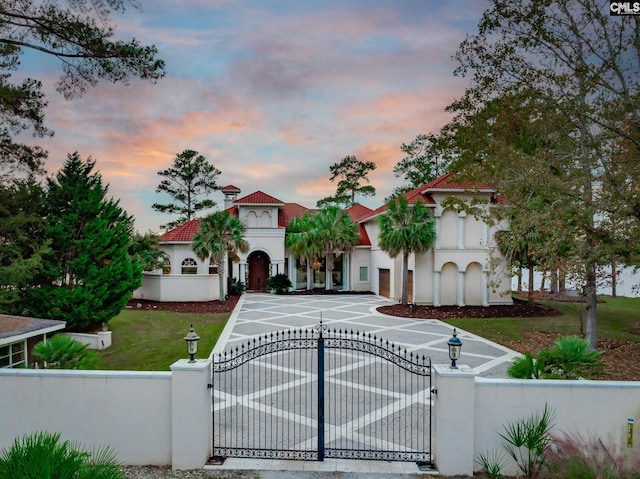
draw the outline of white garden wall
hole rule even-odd
[[[175,301],[211,301],[218,300],[220,295],[219,288],[219,277],[217,274],[211,275],[206,274],[190,275],[173,274],[169,275],[163,275],[159,273],[151,273],[145,272],[143,275],[143,282],[142,286],[134,291],[132,295],[134,299],[143,299],[168,302]]]
[[[492,379],[476,377],[473,371],[463,366],[457,370],[452,370],[447,366],[435,365],[434,383],[437,391],[434,403],[434,438],[436,467],[443,475],[472,474],[473,470],[480,470],[480,465],[473,463],[480,453],[494,450],[503,451],[503,442],[498,434],[508,422],[542,412],[546,403],[555,413],[553,433],[576,433],[585,438],[596,438],[602,440],[605,445],[627,450],[627,418],[634,418],[637,423],[640,418],[640,382],[531,380]],[[640,454],[640,428],[635,429],[631,454]],[[514,475],[517,471],[513,463],[507,473]]]
[[[136,372],[0,369],[0,396],[2,400],[0,411],[0,449],[9,447],[17,436],[39,431],[59,432],[64,439],[75,441],[88,448],[110,446],[117,452],[118,458],[123,464],[150,464],[163,465],[171,463],[171,384],[172,374],[168,372]]]

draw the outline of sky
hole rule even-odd
[[[488,2],[484,0],[435,1],[431,0],[280,0],[141,0],[143,12],[132,9],[112,17],[118,38],[138,40],[159,47],[159,57],[166,61],[166,76],[156,84],[133,79],[128,86],[103,82],[82,97],[68,101],[55,92],[55,83],[61,72],[59,62],[36,52],[24,56],[21,72],[42,79],[49,104],[46,113],[46,125],[55,131],[55,137],[36,141],[50,152],[45,169],[53,175],[70,152],[78,151],[82,158],[92,157],[112,196],[136,219],[136,230],[161,232],[159,226],[175,218],[152,210],[151,204],[171,201],[169,197],[154,191],[162,179],[157,172],[170,166],[176,155],[186,149],[196,150],[222,171],[218,179],[219,186],[234,185],[242,190],[241,196],[261,190],[283,201],[314,208],[317,200],[335,193],[337,184],[329,182],[329,167],[349,154],[378,165],[368,178],[377,191],[376,197],[360,201],[374,209],[404,180],[394,177],[393,168],[403,157],[400,144],[411,142],[419,133],[436,133],[450,118],[444,108],[461,95],[470,80],[452,75],[456,65],[451,58],[466,35],[476,32],[477,23]],[[215,192],[210,196],[222,209],[223,193]]]

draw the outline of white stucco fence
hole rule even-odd
[[[634,428],[633,449],[627,448],[627,418],[640,419],[640,382],[594,381],[525,380],[495,379],[476,377],[472,370],[462,367],[456,371],[446,366],[436,365],[434,369],[434,386],[437,391],[434,402],[434,450],[436,466],[443,475],[466,474],[471,475],[474,470],[480,470],[480,465],[473,463],[479,454],[494,450],[504,452],[503,441],[498,434],[507,423],[541,413],[546,403],[555,413],[552,433],[578,434],[585,439],[598,438],[606,445],[634,455],[640,455],[640,428]],[[510,469],[504,472],[515,475],[518,471],[513,463]]]
[[[60,432],[63,438],[75,441],[86,447],[112,446],[123,465],[171,465],[176,469],[195,469],[203,466],[211,450],[212,431],[210,390],[207,386],[211,378],[211,359],[191,363],[183,359],[173,364],[170,372],[74,371],[0,369],[0,449],[9,448],[14,438],[36,431]],[[546,403],[555,411],[555,432],[577,432],[583,437],[600,438],[606,445],[618,447],[632,454],[640,454],[640,426],[635,429],[632,449],[627,448],[627,418],[640,419],[640,382],[574,381],[529,381],[481,378],[468,368],[453,370],[443,365],[434,365],[433,451],[436,468],[442,475],[471,474],[480,467],[473,462],[479,453],[502,449],[502,441],[498,434],[508,422],[541,412]]]
[[[143,285],[134,291],[132,295],[133,299],[142,299],[167,302],[177,301],[181,302],[188,301],[211,301],[218,300],[220,296],[219,283],[219,276],[206,274],[188,275],[173,274],[169,275],[164,275],[160,273],[143,272]]]

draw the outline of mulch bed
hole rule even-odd
[[[139,310],[147,310],[170,311],[185,313],[207,314],[212,313],[229,313],[233,311],[240,297],[232,295],[227,297],[226,302],[217,301],[195,302],[162,302],[139,299],[130,300],[127,305],[127,308]]]

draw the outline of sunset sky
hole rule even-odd
[[[46,112],[46,124],[55,131],[55,138],[37,141],[50,152],[47,168],[50,175],[57,170],[69,152],[78,151],[82,157],[93,156],[111,194],[135,218],[138,231],[156,230],[173,217],[154,212],[150,205],[170,199],[154,192],[161,179],[156,172],[169,166],[177,153],[194,148],[222,171],[218,184],[239,186],[243,195],[261,190],[284,201],[314,207],[317,200],[335,192],[336,185],[329,182],[329,166],[352,154],[362,161],[374,161],[378,167],[369,177],[378,194],[362,203],[376,208],[400,181],[391,171],[403,155],[399,148],[420,133],[435,132],[449,119],[443,109],[462,93],[468,80],[453,76],[454,62],[450,59],[467,33],[475,33],[478,20],[488,3],[484,0],[433,1],[429,0],[253,1],[231,0],[142,0],[143,12],[131,10],[113,17],[118,36],[156,45],[167,64],[166,77],[155,85],[135,80],[128,86],[101,83],[81,98],[67,101],[53,90],[61,67],[54,59],[31,53],[24,57],[21,72],[43,80],[49,106]],[[221,208],[224,196],[217,191],[212,197]]]

